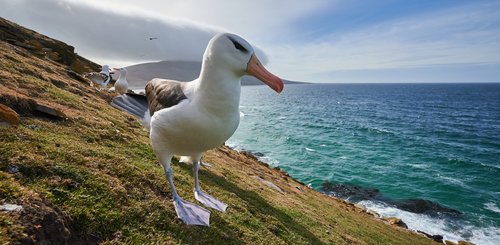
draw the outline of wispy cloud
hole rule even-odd
[[[500,65],[500,1],[450,1],[445,3],[421,5],[414,3],[411,8],[405,5],[404,12],[399,12],[402,3],[393,2],[373,3],[367,5],[365,1],[320,0],[302,1],[276,0],[235,1],[215,0],[198,1],[192,0],[86,0],[0,0],[0,15],[47,35],[74,45],[79,53],[98,62],[116,65],[127,65],[144,61],[161,60],[200,60],[208,40],[217,32],[228,31],[240,34],[256,46],[258,55],[264,62],[269,58],[269,66],[272,71],[288,79],[319,82],[340,81],[331,77],[343,77],[343,81],[384,81],[384,77],[396,81],[406,81],[408,76],[430,79],[433,74],[419,75],[426,72],[433,72],[435,80],[456,78],[452,73],[460,73],[460,69],[482,70],[491,77],[500,76],[500,71],[490,72]],[[150,37],[159,38],[150,41]]]
[[[291,79],[311,81],[323,74],[334,74],[334,71],[363,70],[402,69],[431,66],[439,64],[500,63],[500,16],[498,12],[500,6],[498,2],[482,2],[454,8],[426,13],[383,22],[359,29],[353,32],[337,33],[304,44],[286,45],[280,45],[267,49],[272,58],[271,67],[279,72],[287,72]]]

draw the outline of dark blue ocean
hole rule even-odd
[[[234,148],[253,152],[266,162],[287,171],[290,175],[316,189],[362,204],[384,216],[398,216],[412,229],[424,231],[431,234],[439,234],[450,240],[467,240],[480,244],[499,244],[500,238],[500,84],[326,84],[286,85],[283,93],[278,95],[266,86],[253,86],[243,87],[240,108],[241,123],[236,133],[227,143]],[[402,204],[422,199],[432,204],[419,211],[404,209]]]

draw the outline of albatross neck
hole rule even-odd
[[[211,62],[203,62],[199,79],[198,77],[199,86],[196,93],[197,93],[198,102],[210,109],[214,110],[239,111],[239,105],[241,89],[241,76],[239,76],[230,70],[222,68]]]

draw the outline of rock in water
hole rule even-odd
[[[444,213],[452,215],[461,215],[462,213],[457,210],[445,207],[437,203],[428,200],[420,199],[408,199],[400,201],[394,201],[391,203],[400,209],[411,212],[415,213],[434,214]]]
[[[18,114],[13,110],[9,107],[5,105],[1,104],[0,105],[0,126],[12,126],[16,127],[18,126],[20,122],[20,118]]]
[[[327,181],[322,184],[322,190],[327,193],[339,198],[345,199],[349,198],[354,201],[361,200],[369,200],[376,199],[380,194],[379,190],[374,188],[368,188],[356,185],[346,184],[337,183],[337,184]]]

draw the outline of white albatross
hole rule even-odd
[[[108,65],[103,65],[102,68],[101,72],[91,72],[87,74],[86,74],[83,76],[91,81],[91,85],[97,84],[101,86],[101,88],[95,88],[99,90],[104,89],[105,89],[111,78],[110,75],[110,69]]]
[[[283,90],[284,85],[281,79],[267,71],[257,58],[251,45],[239,36],[232,34],[225,33],[217,35],[211,39],[204,53],[200,76],[191,82],[181,82],[156,78],[148,82],[145,88],[146,95],[127,94],[116,97],[112,102],[113,106],[141,118],[143,125],[150,130],[150,137],[153,149],[159,161],[162,165],[173,195],[173,201],[177,215],[185,224],[209,226],[210,211],[182,199],[178,194],[174,184],[171,160],[174,155],[189,159],[194,163],[194,191],[195,199],[208,207],[224,212],[227,205],[201,190],[199,185],[198,172],[202,155],[206,151],[223,144],[236,130],[240,121],[239,107],[241,84],[241,77],[245,75],[251,75],[257,78],[279,93]]]
[[[126,68],[114,68],[111,73],[119,73],[119,76],[113,87],[108,90],[111,91],[115,91],[118,93],[123,95],[124,94],[127,92],[128,88],[127,73],[128,73]]]

